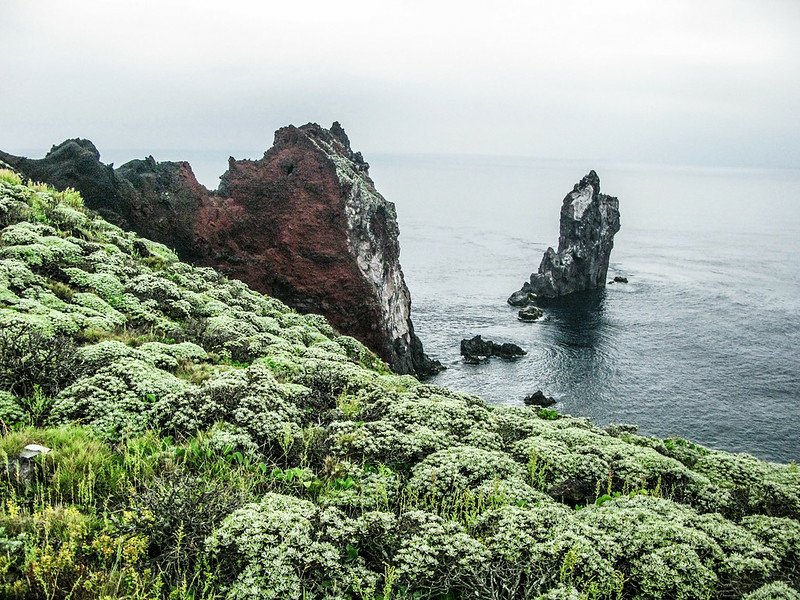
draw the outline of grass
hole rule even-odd
[[[8,169],[0,169],[0,180],[11,185],[21,185],[22,181],[21,177],[16,173]]]

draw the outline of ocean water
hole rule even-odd
[[[523,397],[539,389],[556,398],[559,412],[591,418],[598,423],[636,423],[642,433],[661,437],[679,435],[714,448],[747,453],[773,461],[800,461],[800,171],[778,170],[676,168],[494,157],[369,156],[370,172],[380,192],[397,206],[401,235],[401,261],[413,301],[412,318],[427,353],[449,367],[432,381],[479,395],[494,404],[522,404]],[[543,321],[522,323],[505,300],[535,271],[547,246],[557,246],[561,200],[590,168],[598,171],[603,192],[619,197],[622,227],[616,238],[608,277],[626,275],[630,282],[563,299],[548,307]],[[527,350],[527,355],[511,363],[496,358],[479,365],[465,365],[459,354],[460,340],[477,334],[498,342],[514,342]],[[212,189],[227,166],[227,156],[214,152],[172,151],[155,155],[158,160],[190,160],[200,181]],[[106,153],[103,160],[121,163],[144,152],[125,150]],[[240,151],[238,158],[259,155]]]
[[[493,403],[521,404],[524,396],[540,389],[556,398],[559,412],[588,417],[599,423],[634,423],[643,433],[662,437],[679,435],[715,448],[748,453],[774,461],[800,460],[800,171],[725,170],[601,165],[498,158],[420,157],[371,157],[371,174],[379,190],[397,205],[401,234],[401,261],[412,296],[412,320],[427,352],[449,367],[433,382],[478,394]],[[557,246],[561,200],[591,167],[599,173],[602,191],[619,197],[622,227],[615,239],[609,274],[629,277],[629,283],[563,299],[548,307],[543,321],[524,324],[505,300],[536,270],[547,245]],[[495,358],[479,365],[464,365],[459,354],[460,340],[478,334],[495,341],[517,343],[529,353],[513,363]]]

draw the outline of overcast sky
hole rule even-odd
[[[3,58],[0,91],[0,148],[10,151],[45,149],[68,137],[88,137],[102,149],[181,149],[257,155],[271,144],[273,131],[284,124],[341,120],[356,148],[369,153],[445,153],[519,155],[545,158],[733,166],[800,167],[800,0],[556,1],[544,2],[326,1],[1,0],[0,37]]]

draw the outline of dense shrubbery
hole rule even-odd
[[[640,436],[631,426],[600,428],[587,421],[523,408],[491,407],[478,398],[392,374],[377,357],[352,338],[338,335],[320,316],[305,316],[212,271],[182,264],[166,247],[135,237],[83,211],[78,194],[23,184],[13,173],[0,171],[0,492],[0,598],[385,598],[798,598],[800,549],[800,475],[796,466],[769,464],[748,456],[713,451],[676,438],[660,440]],[[27,463],[16,458],[27,443],[42,443],[53,450]]]

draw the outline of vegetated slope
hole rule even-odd
[[[713,451],[680,439],[658,440],[637,435],[631,426],[598,428],[588,421],[525,408],[490,407],[477,398],[390,373],[383,363],[354,339],[338,335],[320,316],[304,316],[211,270],[181,264],[166,247],[125,232],[84,211],[78,194],[22,184],[12,172],[0,172],[0,399],[0,449],[0,598],[25,598],[639,598],[797,598],[800,581],[800,475],[795,465],[771,465],[748,456]],[[29,442],[53,449],[28,463],[15,458]]]

